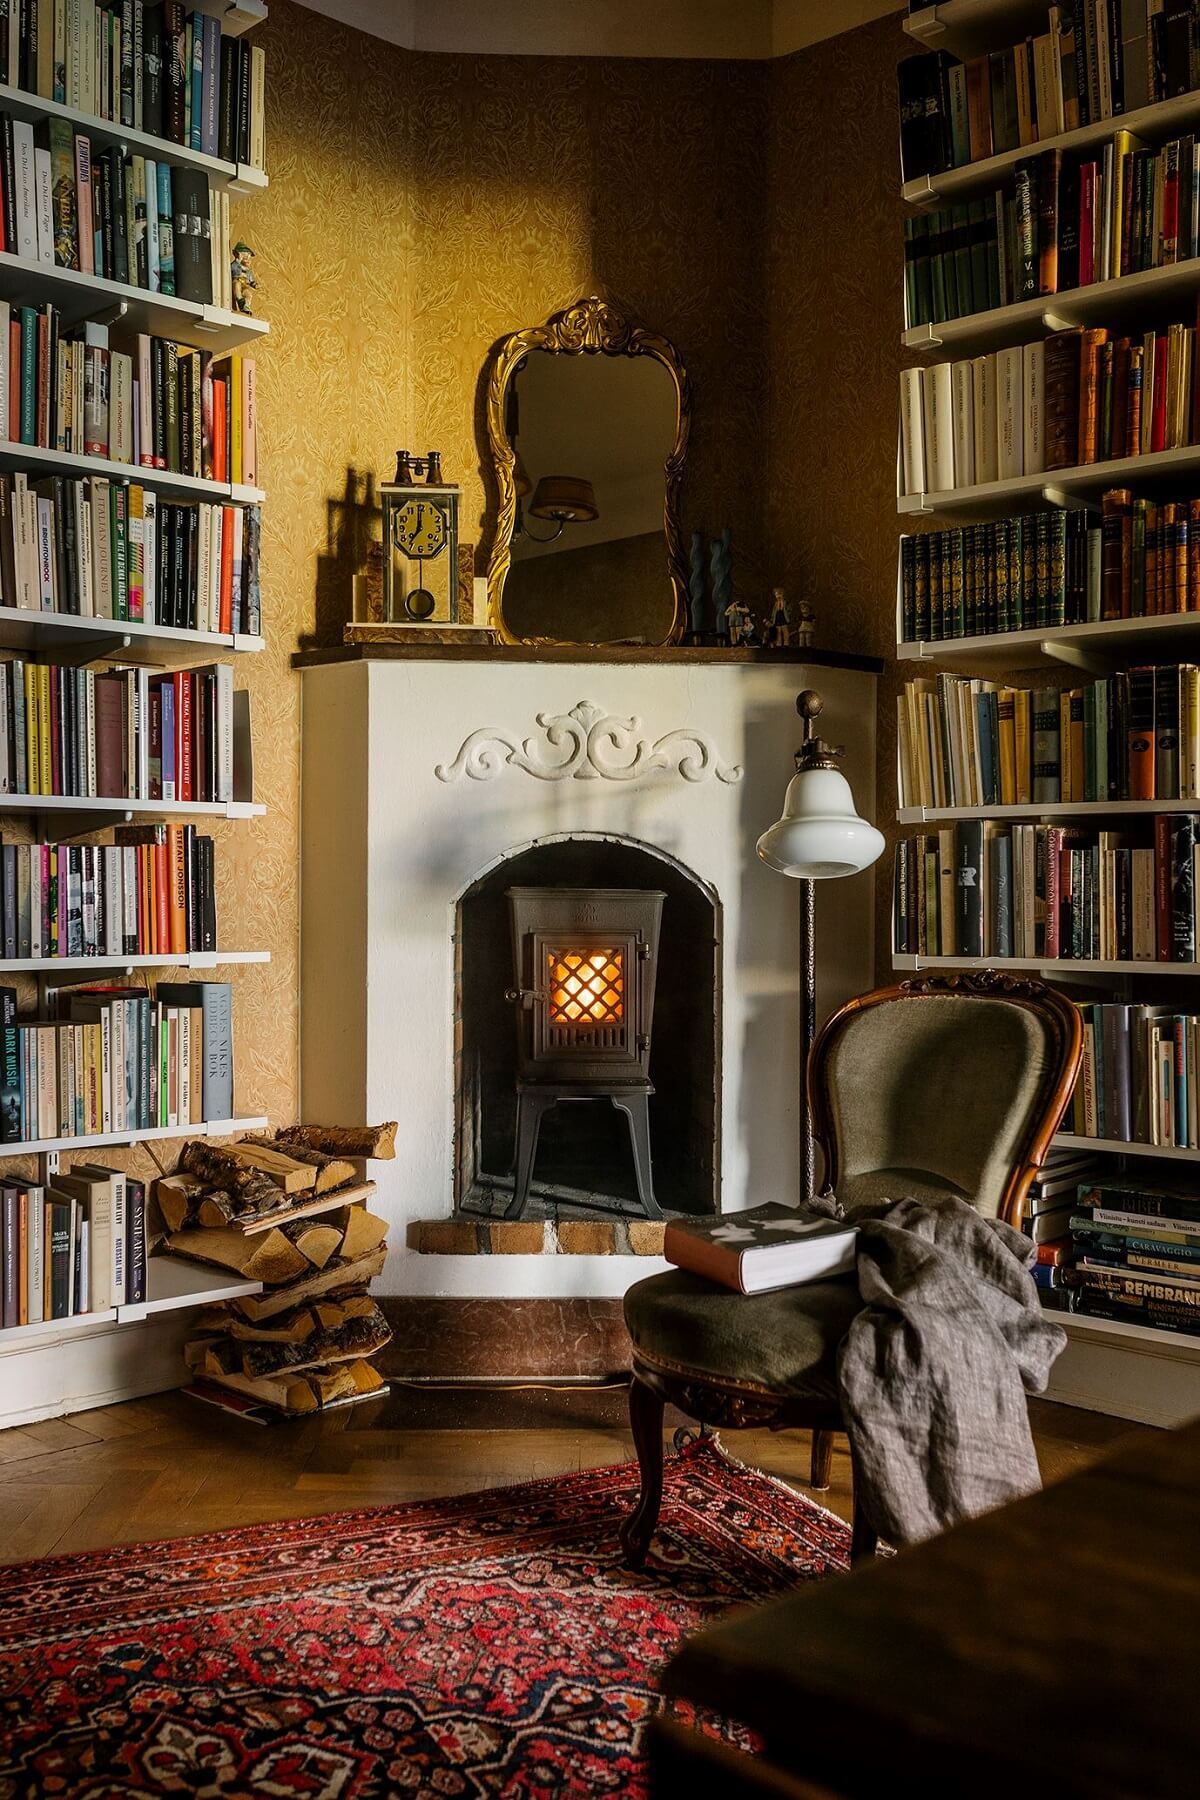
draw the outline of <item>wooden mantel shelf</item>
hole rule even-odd
[[[714,648],[703,646],[612,646],[568,645],[540,646],[379,644],[303,649],[292,656],[293,667],[302,670],[320,666],[370,660],[459,661],[485,661],[501,663],[656,665],[787,665],[842,668],[882,674],[884,662],[876,657],[823,649]]]

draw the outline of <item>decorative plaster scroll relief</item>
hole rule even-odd
[[[490,780],[507,767],[518,768],[542,781],[589,780],[629,781],[665,770],[693,783],[713,777],[726,784],[742,780],[742,766],[725,764],[709,741],[698,732],[685,728],[670,731],[651,742],[644,734],[640,718],[619,718],[586,699],[562,714],[538,713],[535,720],[543,735],[518,742],[514,736],[492,727],[478,729],[465,738],[453,762],[436,764],[434,772],[439,781],[450,783],[464,775],[473,780]]]

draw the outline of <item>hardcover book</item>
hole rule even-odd
[[[854,1270],[856,1226],[807,1210],[773,1203],[697,1223],[670,1220],[664,1236],[664,1257],[678,1267],[748,1295],[848,1274]]]

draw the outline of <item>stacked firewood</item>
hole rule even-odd
[[[386,1222],[366,1208],[375,1184],[365,1178],[365,1159],[393,1156],[395,1123],[365,1128],[298,1126],[220,1146],[197,1140],[185,1144],[176,1172],[155,1182],[150,1224],[156,1250],[224,1269],[263,1284],[263,1291],[211,1306],[202,1313],[184,1353],[194,1377],[288,1415],[309,1413],[376,1393],[384,1383],[369,1359],[389,1342],[390,1329],[367,1289],[386,1261]]]

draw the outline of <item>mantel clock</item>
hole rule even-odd
[[[459,488],[443,480],[440,457],[435,451],[418,458],[399,451],[395,479],[380,486],[383,528],[383,622],[396,625],[459,624],[458,521]]]

